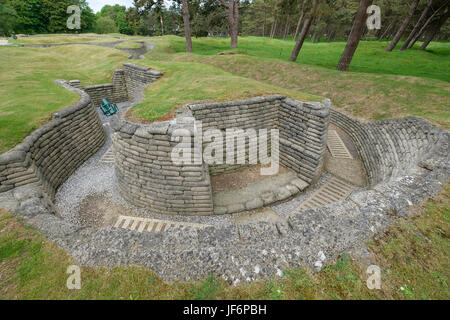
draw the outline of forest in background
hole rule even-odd
[[[67,15],[66,10],[69,5],[79,5],[82,10],[81,29],[77,32],[115,33],[134,35],[157,36],[167,34],[184,35],[183,15],[181,1],[172,1],[168,7],[161,0],[134,0],[134,5],[128,8],[118,5],[106,5],[96,15],[85,0],[0,0],[0,32],[6,35],[75,32],[66,28]],[[295,39],[301,31],[302,23],[312,4],[312,0],[245,0],[239,2],[239,35],[252,35],[286,39]],[[312,42],[346,40],[351,30],[355,15],[360,5],[360,0],[318,0],[318,6],[308,34]],[[221,0],[188,0],[191,31],[194,37],[212,36],[229,36],[228,10]],[[416,1],[406,0],[376,0],[372,2],[381,8],[381,30],[365,30],[363,36],[365,40],[392,39],[402,24],[411,6]],[[422,25],[428,21],[427,26],[421,35],[421,39],[425,39],[428,33],[432,33],[436,27],[447,13],[448,0],[420,0],[404,33],[405,38],[410,34],[428,6],[428,9],[421,21]],[[450,35],[450,25],[446,20],[433,40],[448,40]]]
[[[67,8],[71,5],[77,5],[82,9],[81,20],[81,29],[75,32],[95,32],[101,34],[120,33],[130,35],[157,36],[171,34],[186,36],[186,52],[193,52],[191,37],[222,36],[230,36],[232,49],[238,48],[238,35],[254,35],[264,37],[288,39],[292,37],[295,42],[289,61],[296,61],[306,39],[310,37],[312,42],[316,43],[324,40],[328,42],[347,39],[347,43],[337,67],[341,71],[348,71],[354,55],[361,40],[391,40],[385,51],[390,52],[404,39],[399,50],[411,49],[417,41],[422,41],[420,49],[424,51],[432,40],[448,40],[449,34],[448,18],[450,14],[450,0],[252,0],[182,0],[170,1],[168,8],[164,0],[133,0],[133,6],[128,8],[118,5],[106,5],[95,15],[85,0],[0,0],[0,32],[6,36],[19,33],[62,33],[68,30],[66,24],[68,15]]]

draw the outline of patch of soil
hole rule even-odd
[[[79,207],[78,213],[81,223],[83,227],[100,227],[114,225],[118,217],[126,211],[126,209],[122,207],[112,203],[102,194],[94,194],[86,197],[82,202]]]
[[[227,173],[215,176],[211,176],[211,181],[212,189],[216,192],[222,191],[231,190],[241,189],[252,183],[275,177],[273,176],[262,176],[260,173],[261,165],[253,165],[231,173]],[[283,174],[288,172],[289,170],[280,165],[278,175]]]

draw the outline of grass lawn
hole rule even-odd
[[[168,36],[159,41],[156,50],[147,54],[148,63],[158,61],[194,62],[213,65],[233,74],[284,88],[330,98],[336,108],[356,117],[368,120],[376,120],[402,117],[411,115],[426,118],[438,125],[445,128],[450,128],[450,86],[449,82],[426,77],[374,73],[352,72],[340,72],[335,70],[337,62],[329,68],[305,64],[302,59],[296,63],[277,58],[269,48],[262,56],[273,56],[271,57],[258,57],[258,49],[247,49],[247,54],[243,54],[244,49],[238,49],[236,54],[229,54],[219,55],[215,53],[231,52],[226,50],[228,44],[227,39],[208,38],[194,39],[194,54],[183,53],[183,40],[178,37]],[[410,53],[415,64],[427,66],[426,72],[434,72],[436,67],[440,73],[450,74],[449,59],[441,54],[436,55],[413,49]],[[247,41],[256,41],[255,48],[258,48],[258,42],[273,42],[282,46],[293,46],[290,41],[262,39],[254,37],[250,37],[240,40],[240,46],[245,47]],[[438,43],[434,46],[441,48],[441,52],[447,52],[450,48],[450,44]],[[377,49],[374,48],[374,54],[385,54],[383,45],[379,44]],[[404,74],[414,74],[419,69],[410,67]],[[368,46],[373,46],[377,44],[372,42],[362,42],[361,47]],[[368,59],[366,69],[373,65],[373,61]],[[364,56],[365,52],[358,49],[357,55]],[[394,55],[393,60],[400,64],[401,60],[396,59]],[[331,43],[330,46],[335,46],[340,43]],[[306,50],[301,54],[308,56]],[[316,45],[308,44],[307,48]],[[434,74],[434,78],[438,78],[438,74]]]
[[[164,76],[155,83],[147,87],[144,93],[146,98],[140,103],[132,108],[132,117],[147,120],[155,120],[165,115],[174,109],[190,102],[203,101],[220,101],[233,100],[264,95],[277,94],[285,94],[295,99],[310,101],[321,101],[320,97],[307,94],[298,91],[286,89],[243,77],[233,75],[216,67],[210,65],[197,62],[155,61],[151,59],[135,62],[163,72]]]
[[[375,255],[376,263],[381,269],[381,290],[369,290],[366,285],[367,276],[366,271],[367,267],[344,255],[318,273],[313,273],[300,266],[291,270],[285,270],[282,278],[277,277],[267,280],[232,286],[218,278],[211,276],[202,281],[180,282],[164,282],[148,269],[134,266],[113,268],[83,267],[81,271],[82,288],[78,290],[70,290],[66,289],[67,267],[76,263],[64,251],[48,241],[31,229],[23,226],[21,222],[8,213],[0,211],[0,299],[275,299],[450,299],[449,283],[450,279],[450,259],[448,255],[450,248],[448,238],[450,230],[450,185],[447,185],[441,196],[434,200],[430,200],[416,209],[412,218],[401,218],[399,223],[388,230],[387,235],[376,241],[369,243],[370,251]]]
[[[412,76],[436,79],[450,82],[450,43],[434,42],[430,44],[427,51],[417,50],[418,44],[411,50],[403,51],[396,50],[387,53],[385,49],[389,43],[384,41],[361,41],[350,67],[350,71],[377,74],[387,74]],[[295,43],[291,41],[258,37],[240,37],[237,50],[230,50],[230,38],[193,38],[193,52],[202,55],[213,55],[223,52],[231,51],[253,57],[276,59],[288,61]],[[345,42],[323,42],[314,44],[307,40],[298,56],[297,64],[317,66],[335,70],[346,44]],[[170,44],[175,52],[185,52],[185,39],[180,37],[170,36]]]
[[[117,40],[113,38],[97,37],[69,36],[71,35],[59,35],[61,36],[43,37],[21,37],[16,40],[11,40],[10,43],[27,44],[47,44],[63,43],[90,42],[111,42]]]
[[[432,43],[431,52],[415,51],[384,53],[384,43],[374,42],[362,42],[352,65],[353,72],[342,73],[334,70],[344,43],[306,44],[297,63],[286,61],[293,44],[289,41],[251,37],[240,38],[239,49],[231,54],[217,55],[217,53],[230,53],[228,38],[194,38],[194,54],[185,54],[183,37],[167,36],[153,39],[158,48],[147,54],[145,60],[135,60],[139,64],[149,66],[165,73],[162,79],[146,89],[144,101],[131,110],[131,117],[150,121],[160,118],[185,103],[202,100],[220,101],[276,93],[285,94],[301,100],[319,100],[328,96],[337,108],[357,117],[373,120],[413,115],[426,118],[445,128],[450,128],[450,86],[448,80],[450,44],[446,43]],[[0,93],[4,99],[0,107],[0,152],[6,151],[18,143],[33,130],[49,120],[50,115],[76,101],[77,96],[55,85],[53,79],[80,79],[83,84],[95,84],[109,82],[114,69],[127,60],[125,53],[107,48],[74,45],[54,48],[34,48],[0,47]],[[55,37],[22,38],[18,40],[36,43],[52,43],[64,41],[111,41],[112,38],[95,38],[83,36],[59,35]],[[390,58],[391,64],[383,62],[387,54]],[[125,45],[137,45],[136,41],[127,41]],[[382,74],[394,71],[403,75]],[[377,68],[380,63],[384,68]]]
[[[135,41],[126,41],[121,43],[116,46],[118,48],[128,49],[141,48],[143,44]]]
[[[79,100],[79,95],[71,92],[54,83],[55,79],[80,79],[83,85],[110,82],[113,70],[119,67],[127,58],[127,54],[117,50],[92,46],[75,45],[49,48],[0,47],[0,95],[2,99],[0,106],[0,152],[4,152],[18,144],[32,131],[50,119],[51,114],[68,106]]]

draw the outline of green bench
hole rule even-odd
[[[104,98],[102,101],[102,105],[100,107],[102,111],[106,116],[110,116],[115,114],[118,112],[118,108],[116,104],[114,104],[110,103],[108,99]]]

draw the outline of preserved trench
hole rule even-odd
[[[123,118],[127,110],[142,99],[142,90],[163,75],[158,71],[128,63],[120,70],[116,70],[111,84],[83,87],[79,81],[57,81],[61,85],[80,94],[81,98],[77,104],[54,114],[52,121],[34,132],[14,149],[0,156],[0,205],[22,217],[26,223],[37,228],[50,240],[62,247],[82,265],[99,266],[140,265],[154,270],[165,280],[201,279],[212,273],[232,283],[261,279],[282,274],[284,269],[305,265],[317,270],[346,252],[370,261],[365,245],[366,241],[408,212],[409,208],[438,193],[449,178],[449,133],[431,125],[427,120],[412,118],[366,122],[353,119],[333,109],[329,101],[310,103],[295,101],[283,96],[260,97],[248,100],[214,104],[191,104],[181,109],[175,120],[147,125],[133,123]],[[171,127],[187,126],[182,120],[187,114],[224,130],[227,123],[210,116],[215,112],[222,117],[243,119],[241,125],[251,127],[259,124],[280,129],[280,159],[282,167],[278,176],[255,179],[255,167],[200,166],[175,173],[156,161],[152,154],[156,149],[161,160],[173,146],[168,133]],[[120,107],[119,115],[111,119],[103,116],[97,107],[104,96]],[[166,181],[176,181],[183,188],[175,188]],[[159,167],[139,172],[146,164]],[[149,161],[141,159],[146,154]]]

